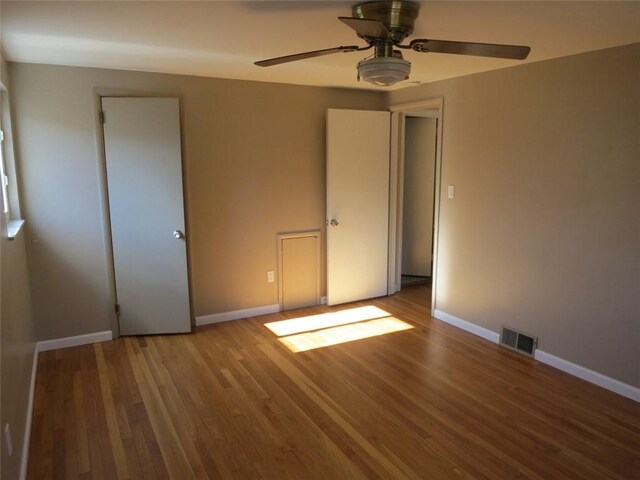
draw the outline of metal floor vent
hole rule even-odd
[[[500,338],[500,344],[526,355],[533,357],[537,344],[537,338],[511,328],[503,326]]]

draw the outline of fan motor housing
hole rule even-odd
[[[419,5],[411,1],[403,0],[392,0],[388,1],[380,0],[374,0],[355,4],[352,8],[352,16],[355,18],[375,20],[383,23],[391,33],[391,37],[394,44],[399,44],[413,32],[414,24],[419,12]]]

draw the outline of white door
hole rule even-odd
[[[183,201],[179,101],[174,98],[103,98],[105,152],[116,288],[119,315],[120,335],[128,335],[187,332],[191,330]]]
[[[327,304],[332,305],[386,295],[388,275],[389,195],[390,113],[377,111],[328,110],[327,122]]]

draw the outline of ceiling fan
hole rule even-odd
[[[481,56],[521,60],[525,59],[531,50],[529,46],[508,45],[425,39],[414,39],[404,46],[402,42],[413,32],[415,20],[419,12],[419,5],[413,1],[405,0],[374,0],[355,4],[352,8],[352,17],[338,17],[338,19],[354,30],[367,44],[366,46],[342,46],[283,56],[255,62],[257,66],[266,67],[299,60],[343,52],[352,52],[373,49],[373,57],[361,61],[357,64],[358,78],[380,86],[389,86],[409,78],[411,63],[403,58],[401,48],[425,53],[429,52]]]

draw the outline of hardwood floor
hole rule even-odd
[[[429,314],[427,287],[406,288],[400,295],[335,308],[317,307],[197,328],[196,334],[123,338],[113,341],[40,354],[28,472],[28,478],[85,479],[331,479],[519,479],[640,479],[640,405],[431,318]],[[360,324],[337,325],[320,334],[301,337],[303,349],[361,334],[369,338],[294,353],[264,324],[367,305],[378,307],[398,319],[363,319]],[[311,320],[327,323],[346,323],[354,318],[326,316]],[[374,336],[379,328],[406,324],[401,331]],[[300,322],[277,324],[295,332]],[[354,317],[367,310],[350,311]]]

